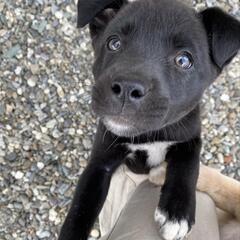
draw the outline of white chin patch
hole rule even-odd
[[[129,134],[126,134],[132,130],[132,127],[127,125],[123,123],[119,123],[109,119],[104,119],[104,124],[108,130],[115,134],[119,136],[125,136]]]
[[[189,228],[188,229],[188,224],[186,220],[176,221],[178,220],[172,221],[170,221],[167,216],[167,214],[163,212],[158,208],[155,211],[154,217],[155,221],[158,225],[160,234],[164,240],[181,240],[185,238],[188,234]]]

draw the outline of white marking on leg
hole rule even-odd
[[[167,218],[166,214],[162,212],[159,208],[156,208],[154,215],[155,222],[159,224],[159,226],[161,226],[166,222]]]
[[[160,234],[164,240],[181,240],[188,235],[189,228],[188,226],[188,222],[185,220],[178,221],[176,220],[171,220],[171,222],[168,218],[167,213],[163,212],[158,207],[155,211],[154,217],[155,221],[158,225]]]
[[[162,237],[166,240],[171,240],[175,239],[176,236],[179,231],[180,227],[179,223],[176,221],[177,222],[171,221],[169,221],[165,223],[160,230],[160,233]]]
[[[188,233],[189,229],[188,224],[186,220],[181,220],[180,223],[180,228],[176,238],[180,240],[184,238],[184,237],[188,235]]]

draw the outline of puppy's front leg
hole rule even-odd
[[[127,153],[126,149],[122,144],[117,144],[113,145],[114,140],[110,135],[103,140],[101,132],[98,132],[90,162],[80,178],[70,210],[67,216],[60,233],[59,240],[87,240],[90,231],[103,205],[107,195],[110,183],[111,177],[114,172],[121,163]]]
[[[167,240],[181,240],[187,235],[195,221],[195,208],[196,202],[195,195],[196,185],[199,169],[199,157],[201,146],[201,140],[197,138],[190,142],[179,143],[171,147],[167,155],[168,166],[167,169],[165,182],[162,188],[159,205],[155,212],[155,220],[159,227],[160,236]]]

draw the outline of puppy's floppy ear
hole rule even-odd
[[[213,61],[221,71],[226,64],[228,64],[237,53],[240,48],[240,22],[220,9],[215,7],[211,8],[205,10],[200,13],[208,36],[209,43],[211,56]]]
[[[127,2],[124,0],[78,0],[78,9],[77,26],[80,27],[78,28],[83,27],[92,21],[95,17],[97,15],[102,11],[107,8],[115,9],[120,9],[124,2]]]

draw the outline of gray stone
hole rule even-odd
[[[19,44],[18,44],[14,46],[7,50],[7,51],[4,55],[5,58],[11,58],[16,57],[16,56],[21,50],[21,48]]]
[[[17,154],[15,152],[12,152],[8,153],[6,156],[5,154],[5,159],[8,161],[15,161],[17,157]]]
[[[39,238],[41,239],[45,238],[49,238],[51,235],[49,231],[39,230],[41,231],[37,231],[37,233],[36,233]]]

